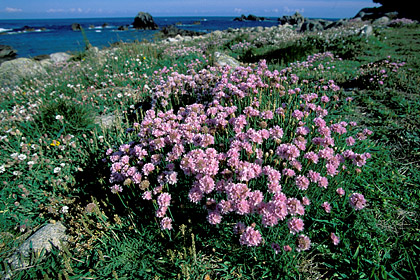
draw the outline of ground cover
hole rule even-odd
[[[297,33],[292,30],[266,29],[257,36],[253,33],[224,33],[209,39],[169,45],[140,43],[119,45],[100,57],[88,51],[73,61],[60,65],[47,75],[1,90],[0,116],[1,124],[0,178],[3,185],[1,191],[0,253],[3,271],[14,270],[16,279],[260,279],[311,278],[346,279],[413,279],[417,277],[419,246],[419,105],[419,47],[418,24],[393,27],[375,26],[372,36],[359,35],[355,26],[322,33]],[[67,227],[70,246],[48,253],[45,258],[33,255],[27,268],[12,268],[7,261],[17,246],[44,223],[61,222]],[[236,69],[217,67],[213,57],[214,51],[221,51],[241,61],[243,65]],[[112,115],[115,125],[101,126],[97,120]]]

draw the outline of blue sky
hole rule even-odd
[[[323,18],[348,18],[353,17],[361,8],[379,6],[371,0],[257,0],[232,0],[232,1],[220,0],[112,0],[0,0],[0,19],[23,19],[46,18],[74,18],[97,17],[134,17],[140,11],[148,12],[153,16],[237,16],[241,14],[254,14],[259,16],[274,17],[279,17],[285,15],[291,15],[297,11],[306,17]]]

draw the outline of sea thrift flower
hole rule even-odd
[[[340,242],[340,241],[339,237],[334,233],[331,233],[330,237],[331,237],[333,244],[337,246]]]
[[[171,230],[172,228],[172,219],[168,217],[164,217],[161,221],[160,225],[163,230]]]
[[[143,193],[142,198],[145,200],[150,200],[152,199],[152,195],[151,191],[147,191]]]
[[[302,204],[306,206],[310,205],[310,201],[307,197],[303,197],[302,200]]]
[[[300,215],[304,215],[305,211],[305,210],[303,206],[299,200],[295,198],[289,198],[287,201],[287,209],[290,215],[294,215],[298,214]]]
[[[346,138],[346,144],[349,146],[353,146],[355,143],[355,139],[354,138],[350,136],[351,137]]]
[[[299,232],[303,230],[304,228],[304,224],[302,219],[293,217],[295,218],[290,219],[287,223],[290,233],[294,235]]]
[[[248,226],[242,234],[241,233],[240,240],[240,244],[242,245],[246,245],[251,247],[254,246],[258,246],[262,241],[262,237],[259,231],[254,229],[253,227]]]
[[[122,187],[119,185],[113,185],[111,188],[111,192],[114,194],[116,194],[123,191]]]
[[[326,213],[330,213],[331,211],[331,206],[329,202],[323,202],[321,206],[323,207]]]
[[[161,207],[166,207],[170,205],[171,197],[171,195],[170,194],[165,192],[166,193],[162,193],[158,196],[157,201],[158,205]]]
[[[304,176],[300,175],[296,177],[295,182],[297,186],[300,190],[306,190],[308,188],[309,184],[309,179]]]
[[[311,246],[311,240],[305,235],[300,235],[297,240],[297,249],[296,249],[298,252],[303,251],[309,250]]]
[[[285,252],[289,252],[293,250],[292,249],[289,245],[285,245],[284,247],[283,245],[283,249]]]
[[[219,224],[221,222],[222,218],[221,214],[217,211],[212,211],[208,214],[207,218],[208,222],[213,225]]]
[[[342,188],[338,188],[336,191],[339,196],[343,196],[345,193],[344,189]]]
[[[358,193],[353,193],[350,198],[350,204],[355,210],[359,210],[363,209],[366,205],[366,201],[363,195]]]

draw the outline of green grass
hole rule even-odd
[[[181,56],[175,56],[165,51],[165,47],[140,43],[124,44],[109,50],[99,58],[87,52],[74,61],[38,80],[27,81],[12,89],[1,89],[0,106],[2,110],[0,164],[6,170],[0,174],[1,189],[0,194],[0,258],[3,270],[7,269],[6,261],[17,246],[40,226],[52,220],[63,222],[68,229],[71,244],[63,252],[54,251],[41,260],[34,256],[29,267],[14,273],[17,279],[313,279],[418,279],[420,244],[419,220],[420,178],[420,47],[419,25],[375,29],[375,36],[364,38],[354,35],[326,41],[324,37],[313,34],[279,44],[262,44],[251,34],[226,36],[218,42],[209,41],[185,43],[183,47],[205,46],[207,51],[200,53],[193,51]],[[106,149],[137,139],[132,131],[133,122],[140,122],[150,104],[150,89],[160,84],[160,77],[169,78],[174,71],[182,74],[196,73],[212,64],[211,52],[220,49],[246,63],[254,63],[266,58],[269,69],[282,69],[315,53],[329,51],[343,59],[331,61],[329,69],[298,68],[295,73],[313,84],[322,79],[333,80],[343,88],[339,93],[341,99],[352,97],[351,105],[331,112],[330,119],[356,121],[374,132],[367,145],[372,157],[361,174],[344,183],[365,194],[369,207],[359,213],[343,211],[330,220],[309,219],[304,223],[313,236],[327,236],[333,228],[341,238],[339,246],[332,247],[326,241],[315,244],[309,252],[274,253],[270,248],[257,249],[240,246],[230,227],[212,226],[205,221],[206,211],[198,207],[190,206],[181,194],[176,200],[179,209],[176,228],[172,232],[160,231],[153,206],[143,202],[140,189],[117,197],[109,191],[109,166],[103,160]],[[385,61],[406,63],[396,72],[389,71],[383,85],[369,81],[388,65]],[[94,117],[111,114],[119,116],[115,126],[108,128],[95,124]],[[245,40],[255,46],[246,51],[232,50],[232,46]],[[12,153],[26,156],[25,160],[11,158]],[[184,103],[174,99],[176,109]],[[69,213],[62,213],[63,206],[69,206]],[[57,114],[64,117],[62,121],[56,119]]]

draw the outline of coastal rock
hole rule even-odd
[[[148,13],[143,12],[139,12],[135,18],[133,23],[133,27],[137,29],[154,30],[158,29],[158,27],[156,23],[154,21],[153,17]]]
[[[305,20],[300,29],[301,32],[310,31],[322,31],[331,27],[332,27],[333,22],[331,21],[319,19],[305,19]]]
[[[373,21],[372,23],[378,25],[387,25],[390,21],[389,17],[385,16],[384,16],[382,17],[381,17]]]
[[[250,13],[247,17],[243,14],[239,17],[237,17],[233,20],[236,21],[263,21],[266,19],[263,17],[259,17],[255,15],[251,14]]]
[[[119,26],[117,29],[121,31],[127,31],[129,29],[127,25],[123,26]]]
[[[73,57],[69,54],[64,52],[58,52],[50,55],[50,59],[52,62],[53,63],[59,63],[66,62]]]
[[[370,25],[366,25],[362,27],[359,33],[360,36],[365,36],[367,37],[373,35],[373,27]]]
[[[47,252],[51,251],[53,247],[60,249],[62,248],[63,244],[65,244],[68,238],[65,232],[66,230],[65,226],[58,222],[58,223],[46,225],[37,231],[22,244],[8,261],[9,264],[12,270],[26,268],[30,264],[30,260],[32,253],[35,253],[38,257],[43,258],[43,251]],[[13,275],[10,271],[5,275],[4,279],[12,279]]]
[[[0,64],[5,61],[6,61],[14,59],[17,55],[17,51],[10,46],[6,45],[0,45]]]
[[[290,16],[283,16],[282,18],[278,18],[278,21],[280,25],[289,24],[296,27],[301,28],[302,24],[304,23],[305,19],[300,13],[296,12],[294,15]]]
[[[80,24],[78,23],[74,23],[71,25],[71,29],[74,31],[80,31],[82,28]]]
[[[233,58],[223,53],[217,52],[215,52],[214,55],[214,64],[217,66],[224,67],[227,65],[231,67],[233,69],[240,67],[240,62]]]
[[[202,32],[194,31],[181,29],[175,26],[175,25],[171,25],[162,28],[159,33],[160,36],[164,38],[172,38],[178,36],[194,36],[203,35],[206,33]]]
[[[19,58],[9,61],[3,62],[0,66],[0,85],[8,86],[12,86],[14,85],[23,79],[29,79],[39,75],[44,75],[48,74],[40,62],[27,58]]]

